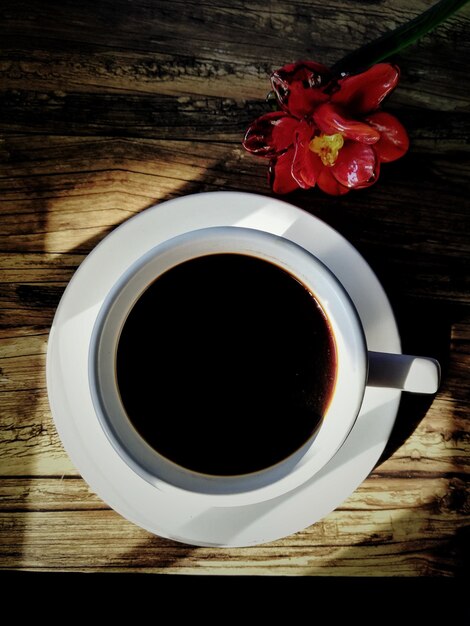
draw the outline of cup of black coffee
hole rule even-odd
[[[396,373],[414,370],[414,391],[434,392],[438,379],[438,365],[430,359],[369,353],[357,311],[341,283],[321,261],[292,241],[261,231],[236,227],[216,227],[186,233],[155,247],[130,267],[113,288],[101,308],[92,336],[89,367],[92,398],[102,427],[117,452],[134,471],[160,489],[214,502],[214,506],[248,504],[279,496],[307,481],[330,460],[345,440],[359,413],[366,384],[395,385],[408,379]],[[380,375],[371,375],[369,368],[375,368]]]

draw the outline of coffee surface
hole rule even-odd
[[[290,274],[273,264],[256,258],[237,254],[216,254],[193,259],[171,269],[154,281],[135,303],[123,327],[118,345],[116,367],[118,385],[124,407],[131,422],[147,443],[164,456],[185,468],[212,475],[235,475],[253,472],[273,465],[295,452],[318,428],[329,402],[334,386],[336,367],[335,345],[329,324],[322,310],[307,289]]]

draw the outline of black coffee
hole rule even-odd
[[[322,310],[306,288],[283,269],[260,259],[236,254],[216,254],[188,261],[168,271],[151,284],[133,307],[123,327],[117,350],[117,379],[123,403],[129,418],[142,437],[158,452],[185,468],[212,475],[235,475],[253,472],[273,465],[295,452],[318,429],[334,387],[336,367],[335,348],[331,330]]]

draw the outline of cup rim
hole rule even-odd
[[[327,266],[311,253],[292,241],[268,232],[236,226],[216,226],[188,232],[170,239],[156,246],[143,255],[124,272],[106,297],[96,318],[89,349],[88,370],[89,386],[97,417],[106,436],[119,455],[132,470],[159,489],[199,499],[208,499],[217,505],[236,505],[253,503],[279,496],[304,483],[325,465],[343,444],[355,422],[360,410],[367,380],[367,350],[365,336],[359,316],[351,299],[342,285]],[[120,400],[114,367],[111,374],[109,363],[114,362],[121,329],[130,310],[151,282],[170,268],[192,258],[213,254],[231,252],[246,254],[266,260],[288,271],[310,290],[323,308],[332,329],[337,351],[337,375],[331,401],[318,430],[294,453],[272,466],[247,474],[226,477],[208,475],[183,468],[156,452],[137,432],[129,420]],[[133,435],[132,451],[129,450],[129,439],[124,443],[122,430],[123,418],[128,427],[126,436]],[[110,385],[115,392],[111,409],[103,385]],[[103,357],[108,364],[107,378],[103,380],[100,363]],[[327,419],[332,419],[336,412],[335,420],[341,420],[333,426],[329,422],[327,438],[324,429]],[[355,383],[346,394],[346,376],[352,376]],[[322,278],[321,295],[317,284],[313,288],[313,276]],[[116,412],[120,403],[120,426],[116,429]],[[167,470],[162,470],[162,458]],[[157,471],[154,461],[158,457]]]

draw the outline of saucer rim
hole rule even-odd
[[[141,227],[146,220],[157,225],[166,219],[174,224],[181,234],[188,231],[181,214],[170,216],[168,212],[169,205],[175,206],[187,216],[203,204],[216,205],[221,215],[233,214],[233,205],[242,201],[251,206],[251,210],[265,210],[265,214],[260,223],[267,232],[273,232],[267,217],[280,210],[295,217],[295,221],[304,222],[305,230],[322,230],[338,243],[351,259],[362,266],[361,271],[366,273],[370,287],[373,282],[375,299],[380,299],[382,308],[386,311],[389,325],[386,346],[368,345],[369,349],[401,352],[398,332],[391,307],[380,283],[368,264],[354,247],[335,230],[311,214],[282,201],[261,195],[241,192],[205,192],[181,197],[158,204],[143,211],[118,227],[99,244],[87,257],[70,282],[58,307],[50,333],[47,358],[47,385],[54,421],[69,456],[95,492],[123,516],[149,531],[158,535],[193,545],[212,546],[246,546],[274,540],[305,528],[305,523],[296,524],[289,531],[248,538],[225,542],[211,542],[209,537],[202,539],[188,536],[188,531],[176,536],[172,528],[162,528],[140,514],[138,501],[129,509],[128,497],[132,498],[132,492],[116,491],[112,476],[103,476],[103,464],[111,463],[109,452],[116,454],[113,449],[103,450],[99,460],[86,443],[86,433],[80,432],[80,420],[74,419],[74,427],[82,437],[72,443],[69,416],[74,414],[73,394],[61,395],[58,391],[57,369],[59,364],[57,347],[58,341],[57,335],[64,322],[64,313],[75,301],[75,307],[83,287],[83,274],[93,274],[99,259],[98,251],[106,257],[112,252],[120,237],[138,222]],[[366,464],[355,472],[354,481],[348,488],[348,494],[352,493],[373,468],[385,446],[394,423],[401,394],[398,390],[382,390],[388,397],[387,401],[389,410],[384,418],[380,444],[374,452],[374,461],[368,458]],[[215,225],[211,212],[201,212],[199,219],[205,224],[197,228],[218,225],[234,225],[228,217],[220,223],[220,214]],[[317,475],[293,491],[305,492],[314,490]],[[155,488],[152,495],[156,499],[169,499]],[[243,505],[219,507],[233,513]],[[307,525],[321,519],[327,513],[323,512],[319,517],[314,515]],[[329,510],[336,508],[345,498],[343,493],[334,506],[328,506]],[[291,498],[293,494],[289,492],[274,500]],[[291,241],[305,247],[296,237],[288,236]],[[319,256],[316,247],[307,247],[315,256]],[[355,425],[339,452],[347,445]],[[262,503],[255,503],[249,506],[255,508]],[[320,256],[321,260],[331,269],[330,265]],[[337,452],[328,465],[332,463],[338,454]],[[190,505],[190,499],[185,498],[185,503]],[[170,499],[175,504],[175,495]],[[162,210],[166,206],[166,217]],[[181,501],[176,508],[183,507]],[[103,279],[98,274],[98,282]],[[120,249],[121,255],[127,252]],[[67,373],[61,372],[67,379]],[[357,309],[362,320],[361,311]]]

